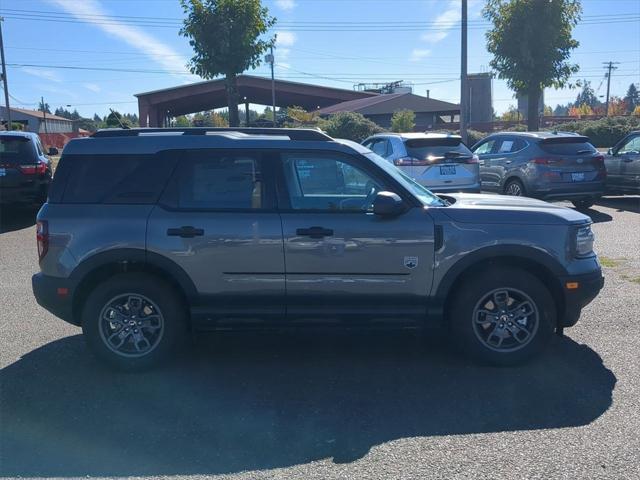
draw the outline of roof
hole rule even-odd
[[[574,132],[554,131],[529,131],[525,132],[507,131],[493,132],[490,136],[497,135],[505,135],[520,136],[532,138],[542,139],[564,137],[581,137],[583,136]]]
[[[174,116],[217,108],[226,107],[227,102],[225,78],[217,79],[135,94],[138,99],[139,104],[155,108],[164,113],[168,112]],[[295,105],[304,108],[309,111],[350,100],[363,98],[378,97],[376,93],[364,92],[347,89],[336,88],[275,79],[276,101],[276,106],[285,107]],[[265,105],[272,105],[272,80],[264,77],[248,75],[238,75],[237,80],[240,99],[250,103]]]
[[[14,112],[20,113],[38,118],[43,119],[45,116],[44,112],[37,110],[31,110],[12,107],[9,109]],[[51,114],[46,112],[46,120],[58,120],[72,123],[73,121],[69,119]]]
[[[424,132],[426,133],[419,132],[397,133],[395,132],[387,133],[374,134],[371,138],[376,137],[384,137],[393,136],[405,139],[416,139],[425,138],[429,139],[444,138],[454,138],[461,139],[460,135],[446,133],[436,132]]]
[[[0,136],[13,136],[20,137],[31,138],[37,134],[31,132],[17,131],[0,131]]]
[[[394,94],[385,94],[374,97],[358,99],[344,102],[329,106],[318,110],[318,114],[325,115],[343,112],[356,112],[364,115],[385,114],[391,114],[398,110],[407,109],[411,110],[417,113],[422,112],[436,113],[437,112],[453,112],[458,113],[460,109],[459,105],[431,98],[424,97],[410,93],[398,93]]]

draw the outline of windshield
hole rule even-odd
[[[381,157],[373,152],[369,152],[364,155],[370,159],[383,169],[421,201],[425,206],[446,206],[446,202],[435,195],[426,188],[418,183],[410,177]]]

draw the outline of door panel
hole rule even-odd
[[[434,224],[428,212],[423,209],[412,209],[400,216],[385,220],[370,212],[370,206],[375,192],[387,189],[383,182],[366,170],[366,165],[351,157],[318,153],[309,158],[307,154],[283,154],[283,177],[291,208],[281,212],[286,267],[287,305],[288,318],[295,320],[321,319],[327,321],[343,317],[355,321],[359,314],[369,320],[394,318],[397,322],[412,316],[423,319],[426,312],[426,298],[431,286],[434,242]],[[350,173],[341,177],[344,181],[334,183],[335,175],[326,175],[331,169]],[[315,209],[304,208],[308,194],[315,203]],[[337,194],[346,196],[337,204],[333,197]],[[302,181],[295,171],[300,169],[305,172]],[[351,185],[365,185],[359,190]],[[313,185],[314,189],[307,188],[305,184]]]
[[[260,155],[251,153],[225,153],[202,151],[185,155],[159,204],[149,217],[147,232],[147,248],[151,251],[167,257],[181,267],[194,282],[199,298],[200,307],[213,317],[243,316],[258,317],[269,315],[283,317],[285,286],[283,243],[280,217],[274,209],[270,190],[265,184],[268,175],[262,173]]]

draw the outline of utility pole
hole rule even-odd
[[[273,127],[276,128],[276,121],[275,100],[275,86],[274,69],[274,65],[275,59],[273,51],[273,45],[271,45],[270,50],[271,77],[272,85],[272,98],[273,120]]]
[[[11,113],[9,101],[9,97],[7,75],[6,64],[5,60],[4,47],[2,33],[2,25],[4,18],[0,16],[0,53],[2,68],[2,77],[4,93],[5,101],[5,105],[7,113],[7,130],[11,130],[12,128]]]
[[[41,106],[43,114],[43,120],[45,132],[45,134],[48,134],[48,131],[46,119],[46,106],[44,102],[44,98],[42,96],[41,99]]]
[[[607,76],[607,80],[606,103],[606,116],[609,117],[609,111],[610,89],[610,82],[612,70],[618,69],[614,65],[620,64],[617,62],[608,61],[610,62],[603,62],[603,63],[608,71],[606,75]]]
[[[469,91],[467,81],[467,0],[462,0],[461,21],[461,84],[460,107],[460,131],[463,142],[467,142],[467,123],[468,119],[467,117],[469,105]]]

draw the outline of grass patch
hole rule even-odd
[[[626,275],[622,275],[622,278],[629,281],[633,283],[640,284],[640,276],[633,277],[631,276]]]
[[[603,256],[600,256],[599,259],[601,265],[605,267],[612,268],[618,266],[621,262],[618,260]]]

